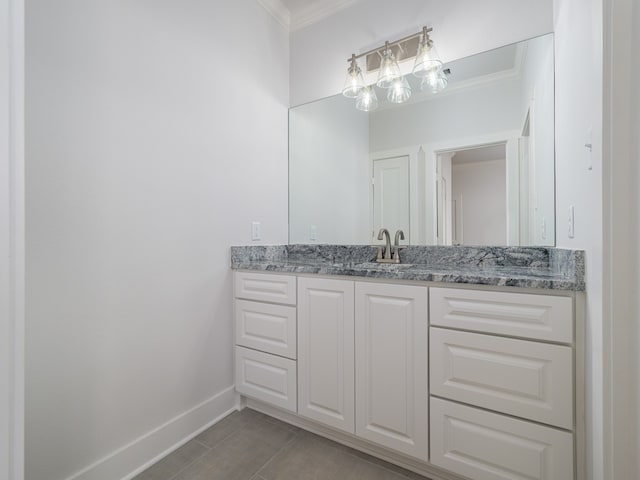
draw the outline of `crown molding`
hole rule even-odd
[[[283,26],[286,30],[290,30],[291,26],[291,15],[289,9],[283,4],[281,0],[257,0],[257,2]]]
[[[292,31],[299,30],[330,16],[357,3],[360,0],[329,0],[331,1],[316,2],[302,9],[291,16],[290,29]]]

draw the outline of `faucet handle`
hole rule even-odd
[[[400,263],[401,259],[400,258],[400,249],[406,247],[399,244],[400,239],[404,240],[405,238],[404,233],[402,230],[398,229],[395,234],[394,249],[392,256],[395,262],[396,263]]]

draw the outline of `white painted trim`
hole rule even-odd
[[[283,4],[281,0],[257,0],[258,3],[282,25],[285,29],[289,30],[291,23],[291,15],[289,9]]]
[[[329,0],[331,1],[316,2],[312,3],[296,12],[292,14],[290,30],[293,31],[302,29],[351,6],[359,2],[361,0]]]
[[[637,191],[637,182],[639,177],[637,143],[633,129],[638,118],[637,85],[638,70],[634,71],[632,59],[637,47],[637,40],[634,36],[634,8],[638,8],[636,0],[604,0],[603,61],[603,239],[603,354],[604,364],[603,423],[604,477],[608,480],[622,480],[640,478],[640,466],[638,458],[640,447],[640,409],[639,404],[640,362],[637,346],[639,335],[638,318],[640,307],[638,303],[640,251],[639,241],[640,221],[637,214],[640,201]]]
[[[67,480],[112,480],[117,479],[130,480],[143,471],[190,440],[238,408],[235,386],[231,386],[207,400],[127,444],[68,478]]]
[[[24,480],[24,168],[24,0],[2,0],[0,4],[0,31],[4,32],[0,47],[0,71],[4,72],[0,82],[0,212],[0,269],[0,367],[0,480]]]

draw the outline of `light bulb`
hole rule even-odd
[[[424,78],[433,74],[440,70],[443,64],[439,57],[432,40],[429,37],[426,26],[423,30],[422,39],[419,45],[413,69],[413,74],[419,78]]]
[[[367,112],[376,109],[378,106],[378,101],[377,96],[373,87],[367,86],[360,92],[357,98],[356,105],[356,109]]]
[[[437,70],[439,71],[433,72],[428,76],[424,77],[421,83],[421,91],[428,91],[434,94],[436,94],[443,90],[447,87],[448,83],[446,76],[442,70]]]
[[[395,79],[401,77],[401,71],[390,48],[386,48],[382,58],[378,78],[376,85],[381,88],[389,88]]]
[[[400,77],[395,79],[389,88],[387,95],[388,100],[393,103],[403,103],[407,101],[411,96],[411,88],[408,82],[405,77]]]
[[[364,89],[365,85],[364,79],[361,70],[356,62],[355,55],[352,55],[351,63],[348,69],[347,75],[342,93],[345,97],[352,98],[356,98],[360,92]]]

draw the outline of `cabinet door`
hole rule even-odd
[[[357,282],[355,299],[356,371],[356,434],[361,437],[425,461],[428,456],[427,380],[428,376],[428,291],[426,287],[365,283]]]
[[[347,432],[354,434],[354,283],[350,281],[316,278],[299,278],[298,287],[298,366],[299,414]]]

